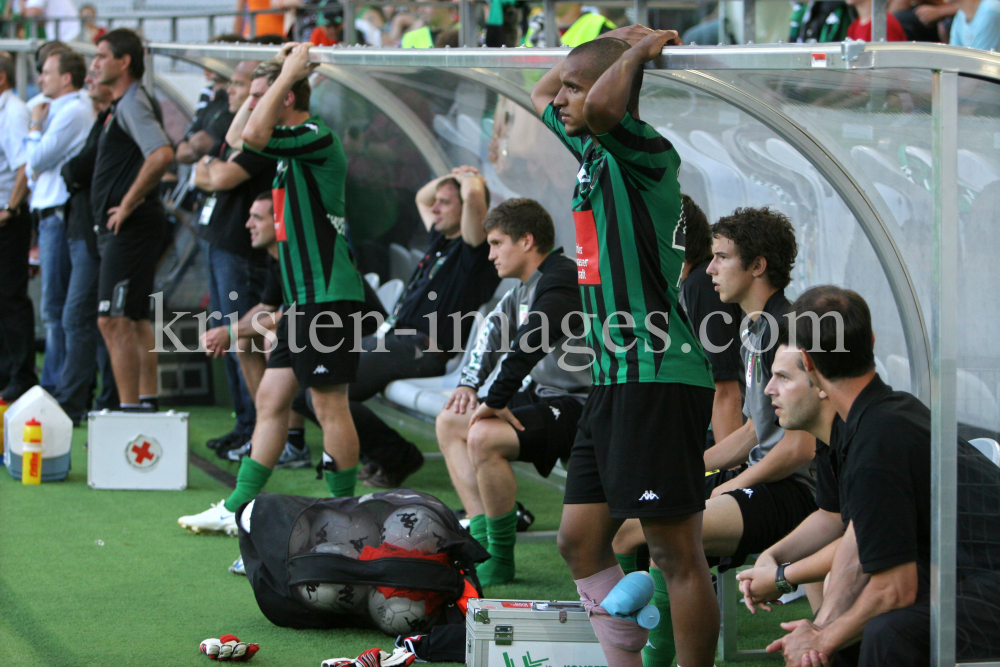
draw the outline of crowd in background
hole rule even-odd
[[[344,17],[344,7],[335,0],[236,0],[233,34],[244,37],[272,35],[328,47],[344,42],[344,20],[353,20],[357,44],[410,48],[459,47],[459,9],[457,3],[439,3],[417,8],[399,8],[374,4],[357,7],[353,17]],[[889,41],[926,41],[991,50],[1000,47],[1000,0],[888,0],[885,37]],[[762,42],[761,35],[792,42],[831,42],[849,39],[871,41],[872,0],[834,0],[790,3],[789,11],[768,9],[758,13],[757,35],[742,37],[742,41]],[[73,0],[0,0],[0,34],[10,34],[6,22],[14,21],[16,37],[92,42],[107,30],[97,20],[94,4],[75,5]],[[540,4],[530,4],[522,0],[498,0],[476,6],[478,43],[487,47],[545,46],[544,14]],[[730,14],[721,19],[717,0],[700,0],[695,10],[654,10],[651,15],[652,26],[680,28],[684,43],[737,43],[743,29],[738,24],[741,8],[729,8]],[[580,3],[558,3],[556,10],[557,31],[561,45],[576,46],[630,21],[626,9],[589,7]]]

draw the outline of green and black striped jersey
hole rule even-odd
[[[286,304],[323,303],[343,300],[364,301],[364,289],[345,232],[345,181],[347,164],[340,140],[320,118],[314,116],[294,127],[279,126],[275,128],[269,142],[261,153],[278,161],[273,187],[274,217]]]
[[[685,231],[678,174],[680,159],[672,145],[651,127],[626,113],[620,124],[606,134],[594,137],[569,137],[552,104],[543,113],[543,120],[581,163],[572,204],[576,233],[577,270],[584,310],[589,319],[587,339],[596,356],[591,368],[595,385],[647,382],[677,383],[714,388],[710,367],[700,344],[678,302],[680,279],[684,261]]]

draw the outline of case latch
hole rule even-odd
[[[484,609],[479,609],[474,612],[474,622],[477,622],[485,624],[489,624],[490,622],[488,611]]]
[[[565,610],[561,610],[560,612],[559,610],[558,618],[560,623],[566,623],[568,618],[567,613]]]
[[[508,646],[512,644],[513,640],[513,626],[509,625],[499,625],[495,627],[494,637],[494,641],[497,646]]]

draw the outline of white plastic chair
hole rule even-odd
[[[996,465],[1000,467],[1000,444],[995,440],[988,438],[978,438],[968,441]]]
[[[380,286],[380,276],[376,273],[372,272],[364,275],[364,279],[368,282],[372,289],[378,290]]]
[[[398,279],[393,279],[388,281],[377,289],[377,294],[383,306],[387,312],[391,313],[400,297],[404,288],[404,284],[402,280]]]

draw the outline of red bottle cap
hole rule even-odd
[[[40,422],[39,422],[34,418],[32,418],[32,419],[26,422],[24,426],[41,426]]]

